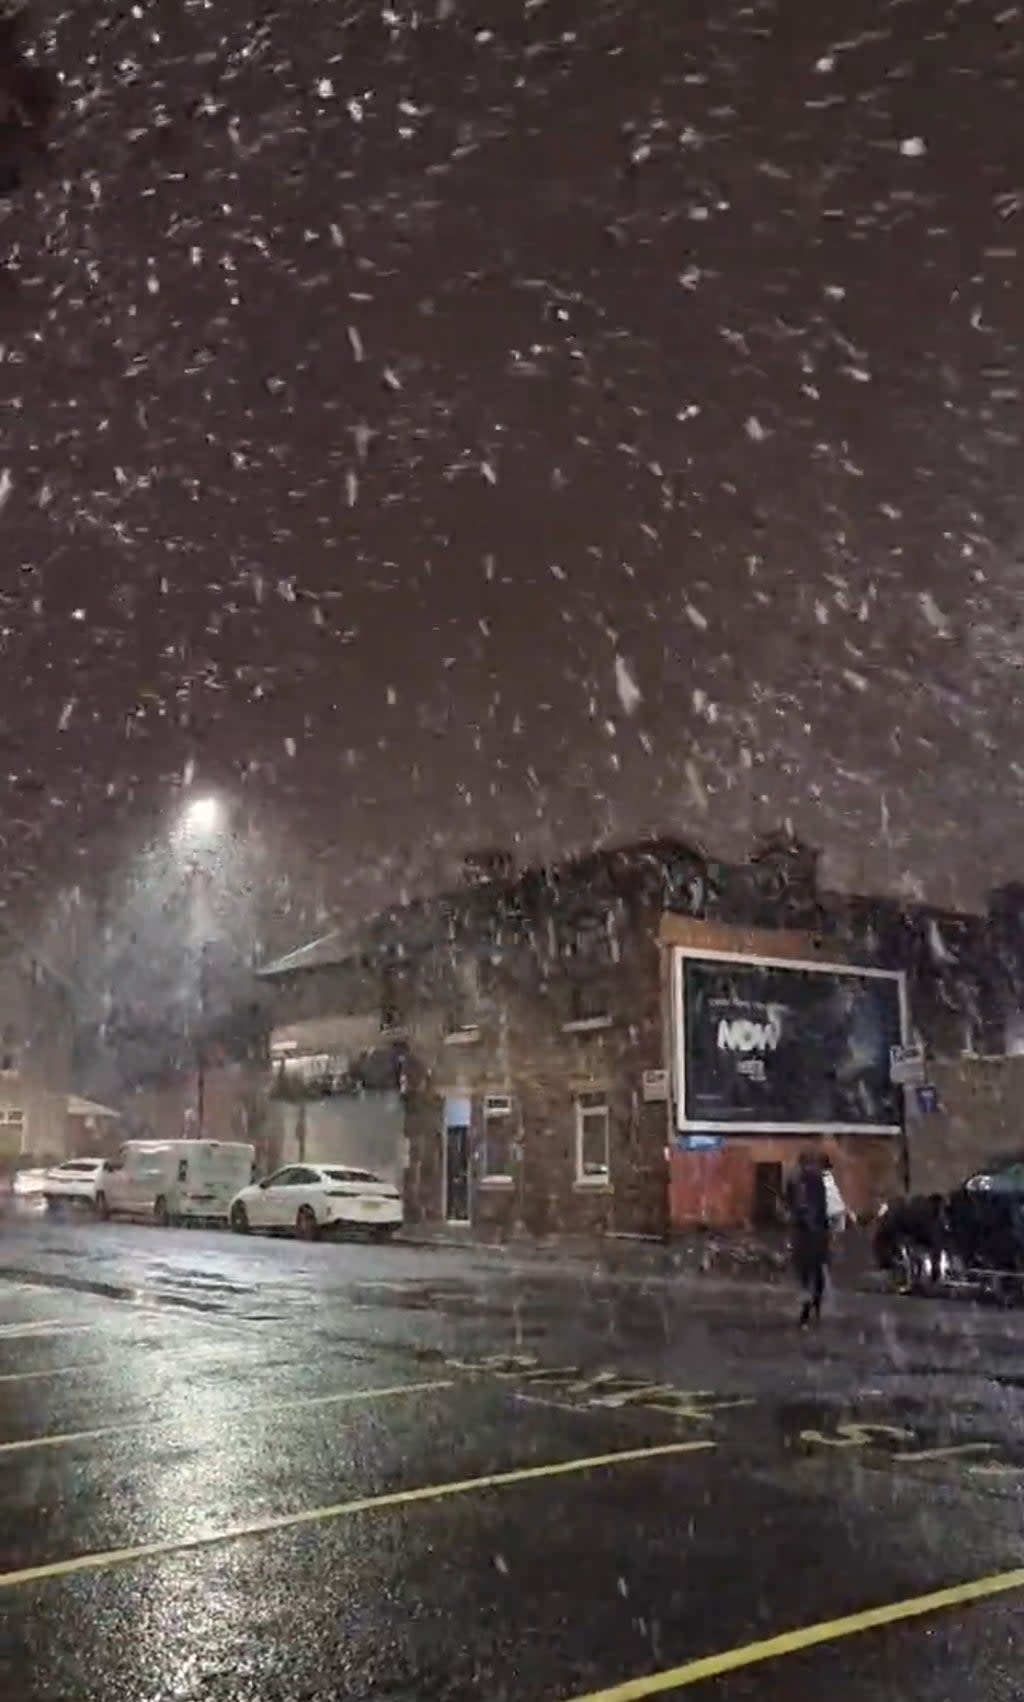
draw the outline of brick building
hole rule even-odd
[[[741,1223],[770,1213],[783,1177],[801,1147],[818,1138],[831,1152],[850,1203],[864,1211],[899,1184],[901,1144],[893,1133],[771,1134],[733,1127],[723,1139],[702,1143],[678,1132],[674,1101],[671,965],[679,949],[895,970],[906,975],[912,1028],[940,1058],[957,1056],[984,1035],[990,1047],[1012,1027],[1018,981],[1013,927],[988,918],[822,892],[814,853],[783,835],[763,841],[744,865],[715,864],[695,848],[666,839],[604,850],[518,873],[497,853],[469,859],[459,889],[381,913],[347,934],[332,933],[263,970],[274,999],[275,1120],[282,1154],[369,1163],[404,1175],[408,1220],[463,1225],[484,1236],[581,1232],[657,1235],[690,1222]]]
[[[38,1155],[61,1158],[68,1149],[68,1110],[72,1076],[74,1036],[74,1013],[71,989],[64,979],[11,936],[0,936],[0,1171],[11,1171]]]

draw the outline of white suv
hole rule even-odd
[[[77,1203],[96,1208],[98,1196],[104,1193],[104,1182],[108,1168],[112,1168],[112,1161],[98,1158],[83,1158],[68,1161],[46,1172],[43,1181],[42,1193],[47,1208],[52,1211],[64,1204]]]

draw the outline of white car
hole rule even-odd
[[[313,1241],[322,1233],[347,1228],[365,1229],[374,1239],[389,1239],[403,1222],[402,1200],[398,1189],[370,1171],[339,1165],[294,1164],[284,1167],[263,1180],[239,1191],[230,1205],[230,1225],[237,1233],[247,1233],[250,1229],[289,1232]]]
[[[102,1198],[107,1175],[113,1168],[112,1161],[99,1158],[83,1158],[66,1161],[44,1173],[41,1190],[47,1208],[52,1211],[65,1204],[75,1203],[96,1209],[98,1196]]]

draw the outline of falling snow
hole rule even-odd
[[[1005,779],[1021,743],[1017,692],[1023,525],[1019,487],[1024,185],[1012,147],[1023,87],[1016,22],[851,0],[802,22],[782,56],[772,49],[773,12],[614,0],[584,13],[565,0],[361,12],[299,0],[286,12],[241,12],[227,35],[216,7],[124,8],[107,27],[66,6],[38,19],[39,56],[61,74],[56,146],[24,163],[25,193],[4,200],[2,569],[6,766],[24,788],[8,827],[7,881],[28,895],[43,859],[61,880],[209,770],[316,858],[326,881],[378,891],[402,856],[413,885],[453,866],[466,840],[508,839],[522,856],[659,826],[742,850],[765,822],[785,818],[837,858],[862,841],[857,879],[893,886],[906,872],[951,896],[1018,869],[1024,799]],[[879,791],[885,788],[889,845],[878,845]]]
[[[627,662],[622,656],[615,656],[615,684],[622,710],[627,715],[632,715],[642,700],[642,696]]]

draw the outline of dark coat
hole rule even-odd
[[[823,1175],[817,1168],[801,1167],[792,1179],[787,1190],[791,1227],[791,1243],[794,1260],[800,1268],[809,1264],[826,1262],[829,1254],[830,1238],[827,1197]]]

